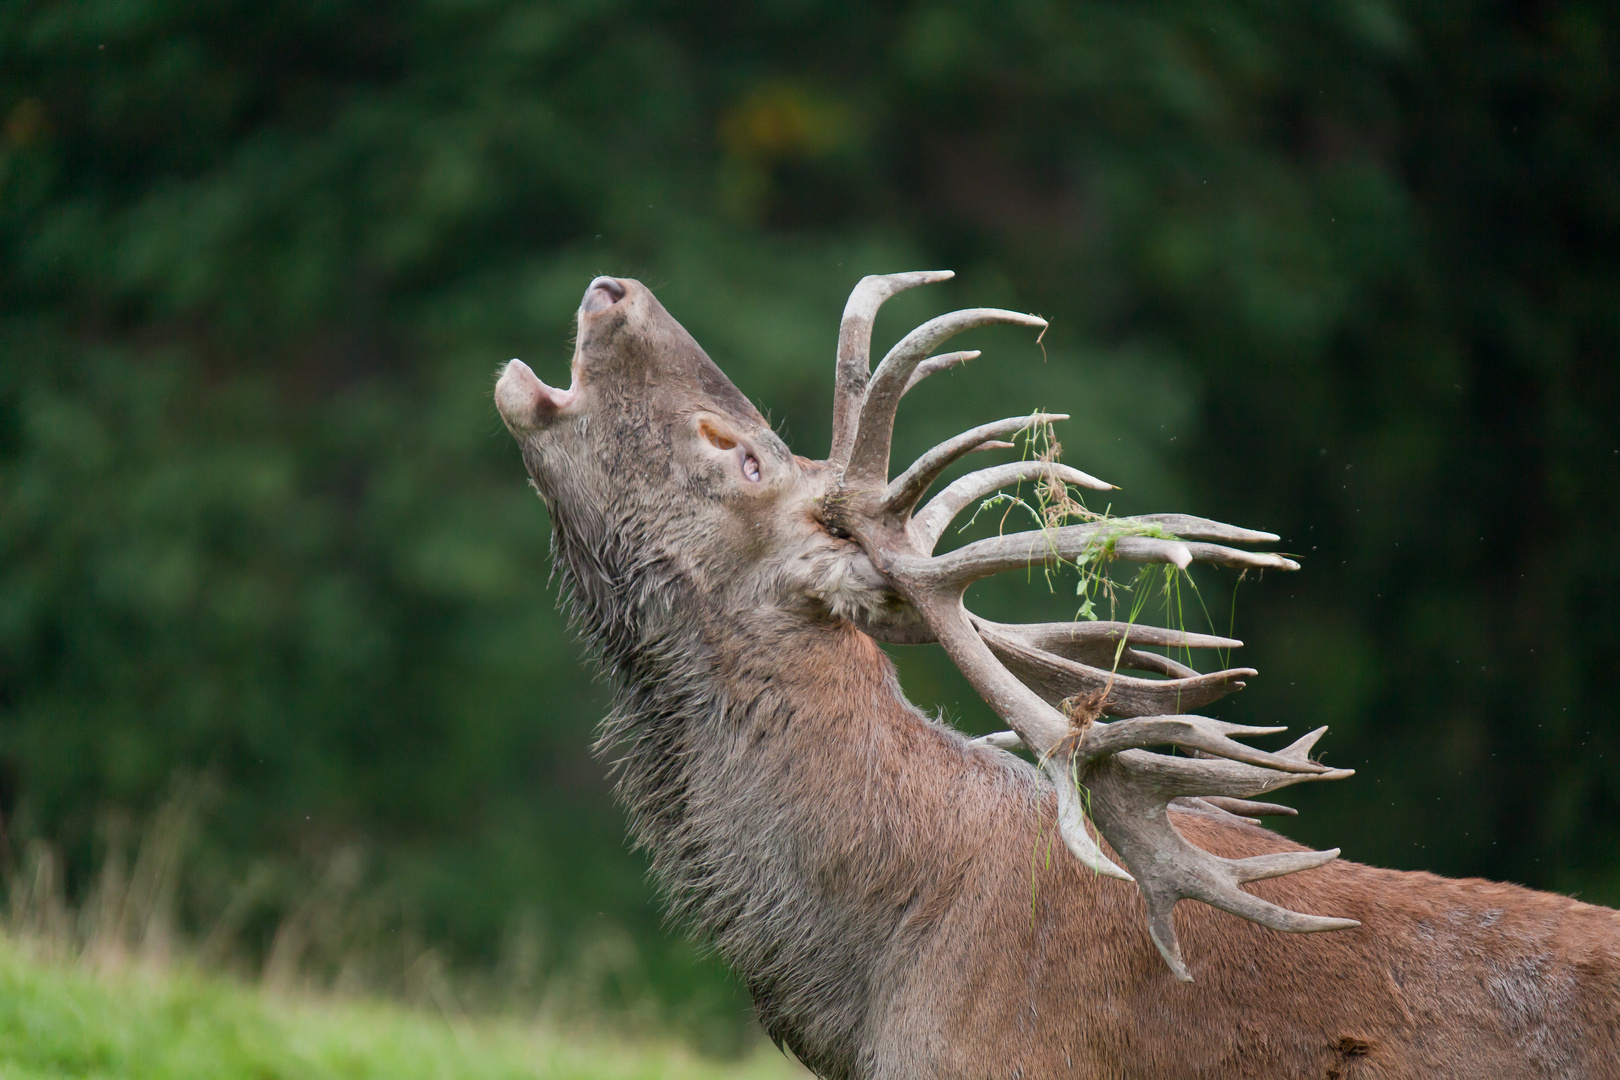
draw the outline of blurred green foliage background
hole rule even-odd
[[[596,964],[626,997],[649,991],[680,1021],[733,1024],[743,1001],[715,964],[661,928],[588,741],[606,698],[552,604],[544,512],[489,401],[495,366],[514,354],[564,382],[573,308],[595,273],[642,278],[804,454],[825,453],[836,324],[847,290],[865,273],[949,266],[957,281],[896,299],[878,326],[886,341],[947,306],[1004,304],[1051,317],[1043,352],[1021,335],[982,334],[986,358],[922,388],[902,420],[908,450],[979,421],[1042,407],[1069,410],[1065,459],[1124,486],[1115,511],[1184,510],[1278,531],[1306,569],[1242,586],[1236,627],[1262,677],[1220,709],[1223,718],[1333,727],[1324,748],[1357,778],[1299,794],[1298,836],[1368,862],[1508,879],[1620,903],[1620,591],[1614,554],[1620,474],[1620,20],[1609,4],[1410,0],[670,2],[6,0],[0,15],[0,794],[12,864],[32,838],[59,844],[78,890],[181,777],[204,794],[181,908],[200,933],[227,917],[250,958],[323,888],[372,897],[376,932],[427,941],[464,970],[497,969],[516,949],[541,977]],[[988,727],[987,711],[936,657],[902,656],[908,690],[966,727]]]

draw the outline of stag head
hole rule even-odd
[[[1204,674],[1139,646],[1237,647],[1241,642],[1114,622],[1006,625],[978,618],[962,602],[969,584],[997,573],[1099,556],[1185,567],[1195,560],[1242,568],[1297,569],[1280,555],[1228,546],[1266,544],[1278,537],[1181,514],[1090,520],[978,541],[939,555],[934,550],[956,516],[1000,489],[1026,481],[1099,490],[1111,485],[1057,462],[1026,460],[972,472],[921,501],[948,467],[972,451],[1009,448],[1008,435],[1063,415],[1020,416],[986,424],[938,445],[891,479],[889,456],[897,404],[917,381],[979,355],[933,351],[961,331],[996,323],[1045,328],[1035,315],[973,308],[938,317],[905,336],[872,371],[868,357],[873,323],[880,304],[900,290],[951,277],[947,271],[865,277],[850,296],[838,338],[832,452],[824,463],[795,457],[754,408],[644,286],[634,281],[597,277],[581,302],[570,388],[554,390],[517,359],[506,365],[495,390],[496,403],[553,518],[555,551],[587,630],[612,662],[630,656],[670,621],[673,600],[655,593],[679,582],[683,620],[731,620],[759,611],[833,626],[846,621],[880,640],[905,644],[938,642],[1012,731],[979,740],[994,748],[1028,748],[1056,788],[1060,831],[1068,849],[1093,871],[1139,884],[1152,938],[1176,977],[1190,981],[1170,917],[1177,901],[1193,898],[1279,931],[1306,932],[1354,927],[1355,921],[1292,913],[1241,889],[1244,883],[1321,866],[1338,852],[1292,852],[1229,861],[1192,846],[1172,825],[1167,806],[1214,814],[1291,813],[1252,798],[1296,782],[1348,777],[1309,758],[1321,729],[1274,753],[1235,740],[1284,730],[1224,723],[1187,713],[1243,686],[1250,668]]]
[[[900,603],[857,542],[827,522],[824,511],[839,477],[823,464],[795,457],[758,412],[644,285],[632,280],[599,278],[592,282],[580,307],[571,385],[565,391],[547,386],[520,360],[508,362],[496,386],[496,403],[553,518],[555,551],[587,628],[611,654],[642,643],[654,631],[627,598],[651,580],[683,582],[682,604],[696,603],[722,617],[769,607],[809,618],[876,624]]]

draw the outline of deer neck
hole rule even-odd
[[[980,770],[1005,789],[1019,787],[1011,768],[922,716],[901,694],[892,664],[873,640],[845,622],[817,622],[768,610],[694,621],[688,607],[666,633],[617,665],[621,691],[598,746],[619,748],[617,793],[626,805],[637,844],[650,852],[655,876],[675,914],[711,940],[748,984],[767,1032],[789,1042],[806,1063],[831,1062],[852,1049],[863,1017],[881,979],[882,959],[901,941],[909,913],[938,899],[943,879],[960,880],[960,866],[988,840],[995,808],[964,806],[960,787],[943,778]]]

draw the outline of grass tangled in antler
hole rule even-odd
[[[1143,566],[1130,583],[1117,580],[1107,571],[1115,560],[1118,541],[1124,537],[1147,537],[1174,541],[1179,538],[1158,524],[1114,516],[1107,507],[1101,512],[1088,508],[1077,490],[1049,472],[1031,485],[1027,498],[1022,484],[1016,491],[996,493],[984,499],[961,529],[969,528],[985,510],[1002,509],[997,531],[1005,533],[1007,519],[1017,511],[1027,515],[1044,534],[1072,524],[1097,523],[1096,533],[1079,555],[1069,559],[1060,554],[1054,541],[1049,543],[1050,556],[1043,568],[1049,590],[1056,592],[1057,578],[1066,567],[1078,575],[1075,593],[1079,600],[1075,619],[1099,620],[1098,603],[1106,599],[1109,621],[1117,621],[1122,607],[1129,611],[1123,621],[1135,625],[1154,592],[1162,597],[1167,619],[1174,619],[1176,629],[1186,633],[1183,582],[1191,589],[1212,629],[1214,625],[1196,583],[1187,571],[1170,564]],[[1032,420],[1022,432],[1024,460],[1057,463],[1063,450],[1049,421]],[[1065,700],[1063,711],[1073,721],[1076,715],[1090,712],[1092,720],[1102,715],[1104,699],[1092,703],[1093,694]],[[1116,673],[1127,642],[1122,635],[1116,648],[1113,668]]]

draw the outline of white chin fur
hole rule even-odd
[[[834,616],[860,624],[882,620],[893,599],[885,581],[862,552],[822,551],[811,557],[810,575],[806,591],[825,605]]]

